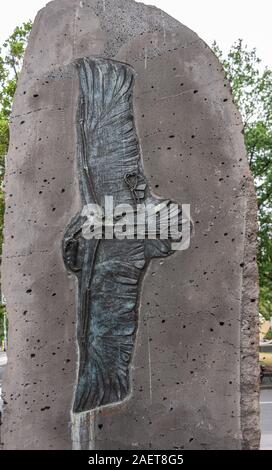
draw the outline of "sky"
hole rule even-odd
[[[145,0],[141,3],[151,4],[160,8],[193,30],[210,45],[215,39],[222,50],[227,52],[232,44],[239,38],[244,39],[245,43],[251,48],[256,47],[258,55],[262,60],[264,65],[272,67],[272,29],[271,25],[272,17],[272,0],[227,0],[225,1],[215,0]],[[7,38],[16,26],[21,24],[29,19],[34,19],[38,10],[45,6],[48,0],[6,0],[1,7],[0,30],[0,44]]]

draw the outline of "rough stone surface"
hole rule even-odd
[[[222,69],[212,52],[194,33],[158,9],[128,0],[56,0],[39,12],[33,28],[15,100],[11,128],[11,143],[7,161],[5,235],[3,262],[3,287],[9,318],[9,362],[3,385],[6,400],[3,430],[4,449],[120,449],[228,449],[257,448],[259,439],[258,396],[257,333],[256,204],[243,141],[241,118],[232,101],[230,90]],[[78,351],[76,342],[77,286],[74,276],[67,274],[62,257],[61,244],[68,223],[81,208],[76,156],[77,137],[75,120],[79,89],[77,74],[72,64],[74,59],[86,56],[108,58],[128,63],[135,69],[134,111],[146,175],[153,194],[190,205],[196,232],[189,249],[164,260],[152,260],[144,280],[140,300],[137,338],[131,369],[131,394],[123,403],[80,415],[71,414],[77,375]]]

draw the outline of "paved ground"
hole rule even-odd
[[[0,413],[2,410],[2,401],[1,399],[2,379],[4,368],[5,365],[7,361],[6,354],[1,352],[0,353]]]
[[[7,362],[7,358],[6,353],[0,352],[0,382],[2,377],[4,366],[5,366]]]
[[[272,344],[264,344],[260,346],[260,352],[267,353],[271,353],[272,351]]]
[[[260,401],[261,407],[261,429],[262,433],[261,444],[261,450],[272,450],[272,389],[261,390],[261,397]]]
[[[1,352],[0,353],[0,366],[5,365],[7,361],[6,354],[7,353]]]

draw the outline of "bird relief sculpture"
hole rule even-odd
[[[73,412],[79,413],[120,402],[130,395],[130,369],[137,330],[139,297],[145,271],[151,258],[166,257],[174,253],[173,242],[181,242],[181,233],[173,236],[169,230],[169,220],[177,218],[179,228],[182,220],[182,209],[179,205],[177,211],[171,209],[171,201],[165,201],[152,194],[144,174],[140,146],[135,124],[133,108],[133,91],[136,73],[129,65],[111,60],[96,58],[83,58],[76,61],[79,76],[80,92],[77,116],[79,182],[83,209],[70,223],[63,238],[63,255],[66,268],[76,276],[78,281],[78,300],[77,337],[79,349],[79,370]],[[119,206],[124,208],[109,221],[101,209],[102,235],[99,239],[86,235],[87,208],[91,205],[104,206],[105,196],[111,196],[113,209]],[[130,216],[138,216],[137,234],[134,227],[128,230],[126,237],[122,236],[130,206]],[[156,208],[147,222],[147,207]],[[162,226],[161,220],[167,221],[163,235],[159,230]],[[89,230],[95,232],[94,227],[89,226]],[[126,218],[123,213],[125,207],[127,211]],[[114,236],[106,236],[107,231]]]

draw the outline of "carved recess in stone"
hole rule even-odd
[[[82,226],[86,218],[78,213],[67,229],[63,241],[63,254],[66,267],[78,277],[78,320],[77,333],[80,356],[80,361],[74,407],[76,413],[119,402],[128,396],[130,388],[130,368],[137,329],[138,304],[141,282],[149,261],[156,257],[165,257],[171,254],[171,239],[133,240],[86,240],[82,235]],[[171,201],[164,201],[152,195],[144,175],[141,159],[140,147],[133,114],[133,91],[135,76],[133,69],[128,64],[97,58],[77,59],[76,65],[78,69],[80,85],[80,94],[77,118],[79,179],[83,207],[94,203],[103,206],[105,195],[113,195],[115,204],[129,204],[136,209],[136,205],[141,203],[170,204]]]

